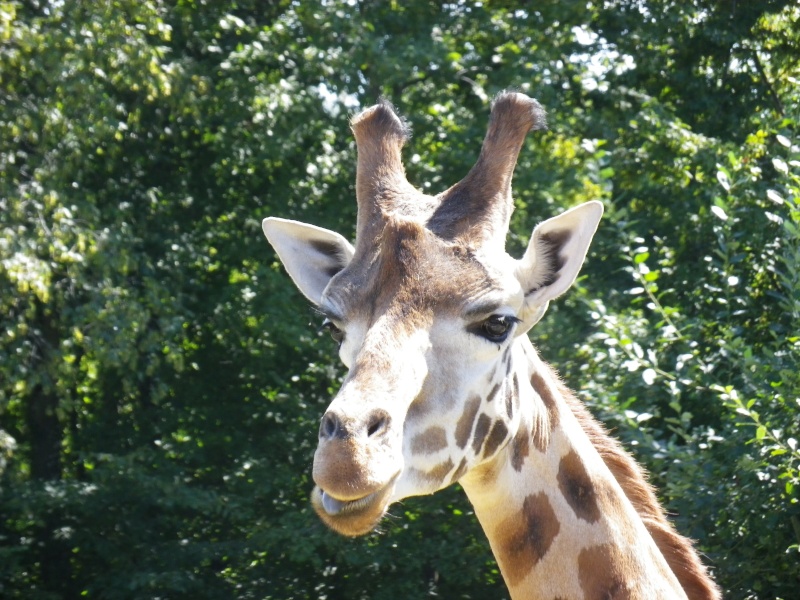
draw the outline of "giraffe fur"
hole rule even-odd
[[[518,260],[505,253],[505,238],[512,209],[511,176],[527,132],[544,127],[544,110],[534,99],[507,91],[494,100],[485,142],[475,166],[460,182],[434,197],[421,193],[406,180],[401,151],[410,138],[409,128],[386,101],[363,111],[351,121],[358,151],[356,194],[358,209],[355,242],[313,225],[273,218],[264,219],[263,230],[301,292],[322,312],[340,344],[339,355],[349,372],[321,420],[313,468],[312,505],[325,524],[345,535],[362,535],[374,529],[393,502],[412,496],[433,493],[458,481],[463,487],[486,534],[513,599],[678,598],[716,600],[720,593],[689,541],[677,533],[667,519],[643,471],[539,357],[527,335],[553,300],[566,291],[577,276],[603,211],[600,202],[585,203],[536,226],[524,255]]]

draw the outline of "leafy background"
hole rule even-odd
[[[550,130],[529,139],[517,169],[510,251],[520,252],[536,222],[587,199],[601,199],[608,209],[582,278],[531,334],[539,349],[647,467],[679,529],[696,540],[728,598],[796,598],[800,583],[800,374],[800,8],[792,1],[616,0],[513,2],[177,0],[1,0],[0,5],[0,597],[12,599],[256,598],[263,599],[502,598],[508,595],[470,506],[458,488],[395,506],[380,533],[351,541],[327,532],[307,506],[316,425],[342,374],[329,343],[261,236],[259,222],[268,214],[298,219],[353,235],[355,152],[348,127],[348,116],[385,94],[407,117],[416,133],[405,155],[411,181],[434,194],[462,177],[477,157],[492,95],[510,86],[538,97],[549,110]]]

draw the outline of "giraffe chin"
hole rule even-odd
[[[339,534],[352,537],[364,535],[373,530],[384,515],[389,505],[396,477],[381,488],[369,494],[358,499],[345,501],[339,500],[330,495],[316,485],[311,495],[312,505],[318,515],[325,524]]]

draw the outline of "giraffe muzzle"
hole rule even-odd
[[[312,505],[320,518],[330,528],[343,535],[350,536],[359,536],[368,533],[374,529],[384,515],[391,500],[398,474],[394,477],[384,486],[360,498],[345,500],[336,498],[317,485],[314,489],[311,496]]]
[[[395,489],[395,482],[402,468],[402,456],[398,446],[399,439],[393,434],[390,415],[383,409],[370,410],[354,415],[348,411],[334,408],[326,412],[320,426],[319,444],[314,459],[313,478],[316,485],[311,497],[313,507],[325,524],[340,534],[351,536],[362,535],[372,530],[384,515]]]

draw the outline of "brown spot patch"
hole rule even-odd
[[[500,388],[500,383],[496,383],[492,388],[488,395],[486,400],[490,403],[493,401],[497,394]]]
[[[417,398],[410,406],[406,417],[412,420],[417,420],[422,418],[431,412],[431,403],[426,401],[424,398]]]
[[[598,521],[601,513],[598,505],[597,496],[594,485],[583,463],[577,453],[573,450],[561,458],[557,478],[560,490],[578,518],[591,523]]]
[[[451,482],[455,482],[461,479],[461,478],[465,473],[467,469],[467,462],[466,458],[463,458],[455,472],[451,478]]]
[[[530,438],[526,429],[520,426],[511,444],[511,463],[513,468],[518,472],[520,472],[524,463],[525,459],[529,454],[530,448]]]
[[[414,454],[432,454],[446,447],[447,445],[447,439],[445,430],[442,427],[434,426],[427,429],[413,438],[411,444],[411,452]]]
[[[509,362],[511,349],[511,346],[507,346],[505,350],[503,351],[502,360],[502,361],[505,366]]]
[[[623,563],[625,558],[617,548],[610,544],[603,544],[581,550],[578,557],[579,580],[586,600],[630,600],[633,596],[623,577]]]
[[[478,418],[473,438],[472,447],[476,455],[478,455],[481,447],[488,433],[491,423],[491,419],[485,414],[481,414]]]
[[[519,584],[546,554],[560,529],[558,520],[547,496],[543,491],[526,497],[521,511],[503,520],[495,532],[495,539],[499,540],[498,557],[504,577],[511,588]]]
[[[504,371],[504,375],[507,376],[511,372],[512,368],[512,361],[511,346],[508,346],[505,351],[502,358],[502,362]]]
[[[507,413],[510,420],[513,416],[513,410],[514,402],[519,396],[519,380],[517,374],[514,373],[511,386],[506,389],[505,402]]]
[[[429,471],[424,471],[414,468],[410,469],[411,474],[418,479],[426,481],[437,486],[441,486],[444,482],[447,475],[453,468],[454,464],[450,458],[448,460],[436,466]]]
[[[486,443],[483,452],[483,457],[486,458],[493,456],[501,444],[506,440],[508,433],[508,428],[504,422],[498,419],[494,424],[489,434],[486,439]]]
[[[477,412],[480,406],[481,400],[477,395],[467,401],[464,411],[457,423],[456,427],[455,436],[456,442],[459,448],[464,448],[468,442],[469,438]]]
[[[557,403],[550,387],[540,373],[536,372],[532,375],[531,382],[533,389],[542,400],[548,413],[551,430],[555,429],[559,420]]]

